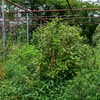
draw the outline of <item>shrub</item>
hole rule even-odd
[[[79,27],[75,26],[69,26],[66,22],[62,22],[58,20],[54,20],[51,22],[47,22],[49,23],[45,26],[39,28],[34,32],[33,33],[32,43],[37,47],[42,54],[43,55],[43,59],[41,65],[41,78],[43,75],[43,79],[47,78],[52,79],[59,79],[57,78],[69,79],[76,75],[79,70],[83,67],[84,57],[86,61],[86,53],[85,53],[87,50],[87,45],[83,44],[83,38],[80,36],[81,30]]]
[[[3,98],[6,100],[29,100],[27,99],[25,99],[28,93],[32,92],[34,88],[34,85],[39,82],[40,73],[39,72],[39,65],[41,58],[42,60],[42,55],[37,51],[39,50],[36,50],[34,46],[28,45],[24,45],[19,47],[17,46],[13,46],[12,51],[13,52],[10,52],[6,59],[5,63],[3,79],[0,82],[0,96],[3,100]],[[27,97],[29,98],[29,96]]]
[[[83,69],[77,76],[72,79],[74,80],[69,80],[67,83],[66,91],[64,95],[63,96],[68,100],[100,100],[100,70],[89,70]]]
[[[17,46],[13,46],[12,49],[13,52],[12,52],[8,55],[7,60],[5,65],[7,65],[5,67],[8,73],[9,74],[13,73],[11,74],[13,75],[6,75],[9,76],[13,76],[15,72],[18,72],[18,74],[21,70],[21,73],[25,73],[26,72],[27,73],[25,70],[28,70],[28,73],[32,74],[35,74],[33,73],[37,71],[35,70],[39,70],[40,60],[42,59],[42,55],[37,51],[39,50],[36,50],[34,46],[29,45],[25,44],[27,45],[24,44],[24,45],[20,47]],[[13,69],[14,72],[10,71],[12,72],[9,71]]]

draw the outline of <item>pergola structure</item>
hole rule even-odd
[[[89,10],[93,11],[96,10],[100,10],[100,8],[86,8],[72,9],[72,8],[68,0],[66,0],[67,3],[69,7],[69,9],[65,9],[55,10],[32,10],[34,11],[25,8],[9,0],[5,0],[7,2],[11,3],[12,5],[16,6],[24,11],[18,11],[8,12],[4,12],[4,14],[8,14],[23,13],[29,13],[33,15],[34,17],[35,15],[35,19],[36,17],[39,21],[40,19],[40,24],[42,24],[43,19],[45,21],[46,20],[50,20],[54,18],[55,18],[55,16],[39,16],[34,13],[48,12],[66,12],[70,11],[72,14],[73,15],[69,18],[66,16],[63,18],[63,16],[59,15],[61,16],[56,16],[59,18],[60,17],[61,18],[65,20],[70,20],[74,19],[74,24],[77,24],[81,23],[82,24],[86,24],[83,22],[77,22],[76,19],[91,19],[89,18],[94,19],[99,19],[100,17],[99,16],[95,17],[96,16],[91,16],[85,17],[75,16],[74,12],[79,11],[91,11]],[[5,19],[3,17],[2,15],[2,19]],[[3,0],[2,1],[2,3],[5,1]],[[100,23],[98,22],[93,22],[96,23]],[[3,16],[3,12],[1,12],[0,13],[2,13]],[[4,11],[3,9],[2,11]],[[90,21],[89,23],[91,23]]]

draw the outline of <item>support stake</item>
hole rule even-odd
[[[29,44],[29,23],[28,20],[29,22],[28,17],[28,12],[27,14],[27,44]]]
[[[2,45],[3,55],[2,59],[3,57],[3,61],[5,58],[5,29],[4,16],[4,0],[2,0]]]

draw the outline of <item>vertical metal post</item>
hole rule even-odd
[[[27,14],[27,44],[29,44],[29,23],[28,20],[29,22],[28,17],[28,12]]]
[[[99,0],[97,0],[97,4],[99,4],[100,2]]]
[[[3,61],[5,57],[5,29],[4,16],[4,0],[2,0],[2,44],[3,56]]]
[[[71,11],[74,18],[76,21],[74,13],[70,4],[68,0],[66,0],[67,3],[69,7],[70,11]]]
[[[42,19],[38,19],[40,20],[40,26],[42,26]]]

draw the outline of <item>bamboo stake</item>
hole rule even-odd
[[[28,12],[27,14],[27,44],[29,44],[29,23],[28,20],[29,22],[28,17]]]

